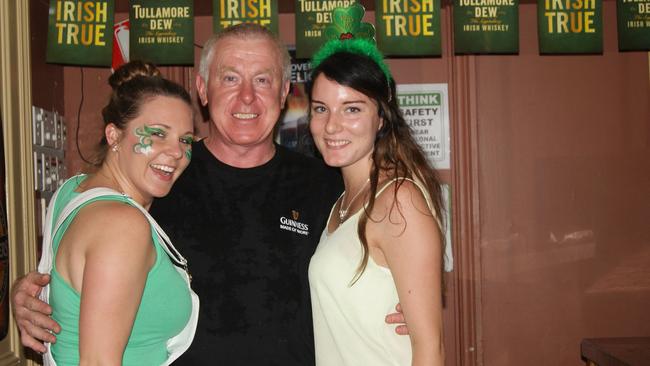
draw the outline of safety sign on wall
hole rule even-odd
[[[399,84],[397,88],[398,103],[406,121],[411,128],[413,136],[418,144],[422,147],[430,163],[437,169],[450,169],[450,144],[448,98],[448,89],[447,84]]]

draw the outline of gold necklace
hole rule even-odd
[[[354,201],[363,191],[365,187],[369,182],[369,177],[364,183],[356,194],[352,197],[347,206],[348,207],[344,209],[342,208],[343,204],[343,200],[347,192],[344,192],[344,193],[341,198],[341,202],[340,207],[338,211],[339,217],[339,222],[343,222],[344,219],[347,215],[349,209]]]

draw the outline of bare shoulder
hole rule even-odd
[[[56,260],[57,267],[62,276],[68,280],[74,288],[81,292],[87,282],[88,276],[94,276],[100,278],[99,282],[107,283],[107,278],[114,278],[118,275],[133,278],[147,273],[155,261],[156,257],[155,248],[152,244],[151,229],[147,219],[138,209],[123,202],[117,201],[101,200],[90,203],[82,208],[65,232],[60,244]],[[102,284],[100,288],[107,288]]]
[[[76,230],[80,230],[89,241],[93,243],[93,247],[100,246],[105,243],[111,246],[118,246],[122,244],[131,246],[135,243],[150,244],[151,229],[148,220],[140,210],[124,202],[109,200],[92,202],[81,209],[70,229]]]
[[[392,222],[400,223],[414,215],[433,217],[430,210],[425,197],[426,192],[423,192],[418,185],[409,180],[403,179],[390,182],[382,192],[376,199],[375,206],[383,215],[389,214],[390,220]]]
[[[139,209],[124,202],[111,200],[101,200],[89,204],[82,209],[78,215],[79,219],[85,221],[92,225],[107,225],[107,229],[127,229],[131,227],[137,227],[144,226],[148,227],[148,220]]]
[[[377,197],[371,215],[372,220],[368,220],[367,235],[380,249],[387,243],[395,243],[396,239],[405,239],[420,236],[435,237],[438,233],[438,224],[427,203],[424,192],[413,182],[409,180],[398,180],[390,183]]]

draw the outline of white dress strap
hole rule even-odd
[[[50,235],[47,242],[51,242],[53,237],[68,217],[72,213],[86,202],[100,197],[117,196],[123,197],[133,206],[140,210],[147,219],[163,243],[163,248],[175,264],[187,269],[187,261],[173,245],[169,237],[150,214],[147,210],[129,196],[109,188],[101,187],[90,189],[81,193],[73,199],[65,206],[52,230],[44,231],[44,243],[46,243],[45,237],[46,233]],[[48,220],[47,216],[52,214],[53,208],[53,202],[55,202],[56,194],[52,199],[46,218],[46,224],[48,224]],[[52,227],[51,223],[47,226]],[[49,218],[50,222],[53,218]]]
[[[386,188],[399,181],[408,181],[414,184],[420,191],[425,199],[429,210],[434,217],[439,228],[442,232],[443,228],[442,223],[440,219],[434,209],[433,204],[429,195],[423,184],[416,180],[410,178],[404,177],[395,177],[385,184],[379,189],[377,191],[375,198],[377,198]]]
[[[428,208],[433,211],[433,208],[427,191],[421,183],[416,180],[410,178],[404,177],[397,177],[392,179],[379,189],[377,191],[375,198],[376,198],[388,187],[393,183],[400,181],[408,181],[416,185],[420,191],[423,195],[427,203]]]

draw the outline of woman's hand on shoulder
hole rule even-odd
[[[80,359],[82,364],[94,364],[99,360],[103,364],[121,364],[123,352],[129,337],[141,299],[148,273],[157,258],[151,237],[151,230],[148,220],[137,208],[115,201],[102,201],[91,204],[84,214],[88,216],[88,230],[94,231],[92,244],[86,247],[81,300],[81,312],[79,321],[80,343]]]

